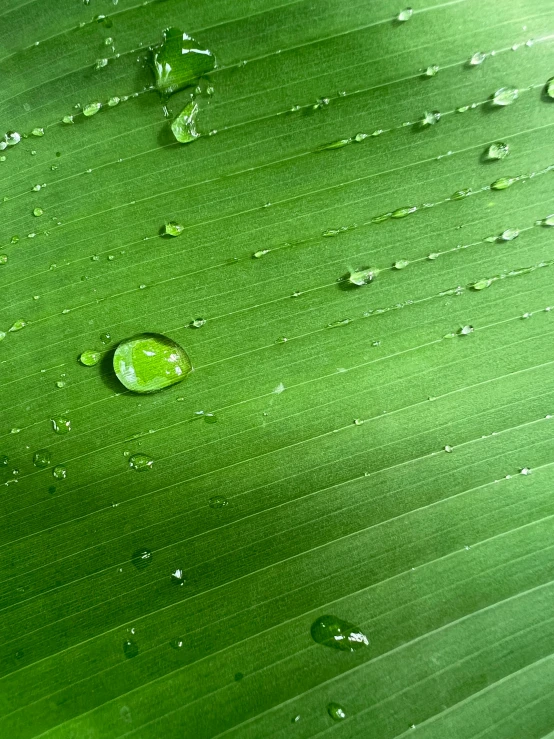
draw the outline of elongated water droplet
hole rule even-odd
[[[405,259],[400,259],[395,262],[393,266],[394,266],[394,268],[399,270],[403,269],[409,265],[409,261]]]
[[[39,127],[35,127],[31,132],[33,136],[40,137],[44,136],[44,128]]]
[[[344,147],[352,142],[351,137],[346,139],[342,139],[326,144],[320,145],[322,146],[317,147],[316,151],[320,151],[338,149]]]
[[[429,65],[425,70],[424,75],[427,77],[431,77],[436,76],[439,70],[439,66],[437,65]]]
[[[140,570],[144,569],[150,565],[152,561],[152,552],[148,549],[145,548],[136,550],[132,555],[132,562],[136,569]]]
[[[483,279],[474,283],[472,286],[473,289],[479,291],[487,288],[492,284],[492,280],[490,279]]]
[[[270,252],[272,250],[268,249],[264,249],[262,250],[256,251],[252,256],[253,258],[258,259],[264,256]]]
[[[69,419],[59,416],[61,417],[51,418],[53,429],[56,433],[61,435],[69,433],[71,429],[71,422]]]
[[[52,473],[54,478],[59,480],[66,479],[67,475],[67,470],[65,466],[61,465],[57,465],[53,468]]]
[[[350,272],[348,278],[348,282],[353,285],[360,286],[366,285],[370,283],[378,274],[379,270],[375,268],[363,268],[358,270]]]
[[[515,88],[510,88],[504,87],[498,89],[494,94],[493,99],[493,103],[498,106],[506,106],[511,104],[517,99],[519,95],[519,91]]]
[[[214,509],[220,509],[227,506],[229,502],[227,498],[221,495],[217,495],[210,498],[208,502],[210,507]]]
[[[511,241],[515,239],[519,236],[519,232],[520,233],[518,229],[509,228],[502,232],[501,236],[500,234],[500,239],[503,241]]]
[[[397,21],[401,22],[405,22],[409,20],[413,15],[413,8],[409,7],[399,12],[397,16]]]
[[[509,145],[502,142],[496,142],[491,144],[487,150],[486,155],[489,160],[499,160],[503,159],[508,155],[509,151]]]
[[[51,455],[50,451],[45,449],[41,449],[36,452],[33,457],[33,463],[35,467],[40,468],[45,468],[49,466],[51,462]]]
[[[388,212],[371,218],[371,223],[378,224],[390,219],[392,215],[392,212]]]
[[[115,351],[113,362],[115,373],[122,384],[129,390],[139,393],[148,393],[160,390],[183,380],[192,369],[190,360],[184,349],[178,344],[167,337],[160,334],[147,333],[135,336],[120,343]]]
[[[359,133],[355,135],[354,139],[356,142],[360,142],[368,138],[368,134],[364,133]]]
[[[140,453],[134,455],[129,458],[129,467],[134,470],[140,472],[148,470],[152,468],[154,461],[152,458],[145,454]]]
[[[194,84],[200,77],[209,73],[215,68],[216,62],[213,53],[207,49],[202,49],[200,44],[177,28],[168,28],[163,33],[164,43],[152,50],[152,65],[155,76],[156,87],[165,99],[177,91]]]
[[[459,190],[454,193],[453,194],[450,199],[453,200],[459,200],[463,199],[471,194],[471,190],[472,189],[468,188],[467,189],[463,189]]]
[[[190,143],[201,136],[196,129],[196,116],[198,112],[198,104],[192,100],[179,114],[171,124],[171,128],[176,140],[181,143]]]
[[[135,641],[128,639],[123,642],[123,651],[126,658],[132,658],[136,657],[139,653],[139,649],[138,645]]]
[[[161,235],[171,237],[176,237],[183,233],[185,227],[174,221],[170,221],[163,226],[161,230]]]
[[[334,702],[330,702],[327,707],[327,711],[330,717],[335,721],[341,721],[346,719],[346,712],[340,704]]]
[[[366,635],[357,627],[351,623],[338,617],[331,615],[326,615],[320,617],[314,621],[311,627],[311,635],[315,642],[323,645],[343,651],[348,651],[352,652],[369,645],[369,641]]]
[[[399,208],[392,212],[390,217],[394,219],[398,219],[406,217],[411,214],[417,211],[417,206],[408,206]]]
[[[22,319],[17,319],[12,325],[9,329],[10,332],[16,332],[22,329],[27,325],[25,321]]]
[[[548,216],[541,221],[540,222],[541,225],[545,226],[550,227],[554,226],[554,214]]]
[[[80,355],[79,360],[83,365],[88,366],[94,366],[100,361],[101,357],[101,353],[96,351],[86,350]]]
[[[493,182],[490,187],[494,190],[501,190],[506,189],[514,184],[517,180],[517,178],[505,177],[501,177]]]
[[[93,116],[100,110],[102,106],[102,102],[93,102],[85,105],[82,111],[84,116],[89,117]]]
[[[548,80],[546,84],[545,91],[546,95],[551,98],[554,99],[554,77],[553,77]]]
[[[470,66],[477,66],[483,63],[486,58],[486,54],[482,52],[477,52],[472,55],[472,56],[469,61]]]

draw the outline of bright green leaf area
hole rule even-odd
[[[366,739],[540,739],[554,731],[554,418],[554,229],[540,223],[554,212],[554,102],[545,89],[554,72],[554,7],[551,0],[420,0],[406,23],[395,20],[403,6],[392,0],[146,0],[3,0],[0,9],[0,133],[19,132],[0,153],[0,283],[0,737],[15,739],[362,737]],[[161,333],[184,348],[195,369],[183,382],[147,396],[130,392],[114,377],[113,352],[120,341],[142,333]],[[166,28],[179,28],[216,56],[217,68],[167,100],[168,118],[154,84],[149,48],[161,43]],[[370,641],[352,652],[313,641],[310,627],[324,615],[354,624]],[[195,94],[199,138],[185,146],[175,140],[170,125]],[[369,284],[349,285],[347,275],[372,268],[376,276]],[[520,91],[508,106],[490,102],[501,87]],[[171,220],[185,227],[176,240],[159,235]],[[129,461],[136,454],[154,461],[141,475]],[[504,159],[486,158],[496,141],[510,147]],[[78,362],[85,350],[102,354],[93,368]],[[32,464],[37,451],[51,456],[46,468]],[[51,419],[64,419],[68,433],[55,434]],[[145,567],[132,563],[144,549],[151,553]],[[97,101],[103,105],[93,117],[80,112]],[[497,238],[509,229],[520,233],[513,241]],[[334,703],[346,714],[333,721]]]

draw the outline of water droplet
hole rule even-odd
[[[372,137],[376,137],[384,133],[384,130],[382,129],[377,129],[373,131],[371,135]]]
[[[137,570],[143,570],[151,564],[152,560],[152,552],[148,549],[145,548],[136,550],[132,555],[131,561]]]
[[[440,111],[433,111],[429,112],[425,112],[423,119],[421,121],[421,125],[425,127],[426,126],[430,126],[436,124],[440,120],[441,116]]]
[[[517,181],[517,178],[505,177],[501,177],[493,182],[490,187],[494,190],[502,190],[506,189],[512,185]]]
[[[31,132],[32,135],[37,137],[41,137],[44,136],[44,128],[39,127],[35,127]]]
[[[473,326],[469,325],[465,325],[458,330],[458,334],[461,335],[467,335],[471,334],[474,330]]]
[[[139,653],[139,649],[138,645],[135,641],[131,640],[125,640],[123,643],[123,650],[125,657],[130,658],[136,657]]]
[[[9,329],[10,332],[16,332],[22,329],[27,325],[25,321],[22,319],[17,319]]]
[[[369,645],[369,641],[365,634],[362,633],[360,629],[351,623],[338,617],[331,615],[326,615],[320,617],[314,621],[311,627],[311,635],[316,643],[340,650],[352,652]]]
[[[161,235],[166,236],[172,237],[176,237],[180,235],[186,229],[182,225],[174,221],[170,221],[163,226],[161,230]]]
[[[391,218],[398,219],[406,217],[413,213],[417,211],[417,206],[409,206],[405,207],[402,207],[393,211],[390,215]]]
[[[326,144],[324,144],[316,148],[316,151],[332,150],[344,147],[352,142],[351,137],[346,139],[342,139]]]
[[[58,388],[62,388],[66,386],[66,382],[61,380],[59,380],[55,383]]]
[[[258,259],[264,256],[272,250],[269,249],[263,249],[265,250],[260,250],[256,252],[252,255],[254,259],[255,258]]]
[[[340,704],[334,702],[330,702],[327,707],[327,711],[330,717],[335,721],[343,721],[346,717],[346,712]]]
[[[0,264],[6,264],[8,261],[8,255],[4,254],[0,254]]]
[[[83,365],[88,366],[94,366],[100,361],[102,353],[90,350],[87,350],[80,354],[79,360]]]
[[[107,332],[103,332],[105,333],[100,334],[99,338],[101,342],[101,343],[105,344],[109,343],[111,339],[111,335]]]
[[[467,189],[462,189],[457,191],[453,193],[450,199],[453,200],[459,200],[464,199],[464,198],[469,196],[472,192],[470,188],[465,188]]]
[[[63,115],[62,122],[65,124],[73,124],[74,122],[73,115],[65,115],[64,117]]]
[[[503,241],[511,241],[517,238],[520,233],[518,229],[509,228],[502,232],[499,238]]]
[[[182,586],[186,583],[186,579],[183,570],[178,567],[171,575],[172,582],[180,586]]]
[[[379,270],[375,268],[362,268],[355,271],[351,271],[348,276],[348,282],[353,285],[360,286],[366,285],[370,283],[378,274]]]
[[[547,96],[554,99],[554,76],[547,81],[545,89]]]
[[[120,342],[115,352],[113,362],[115,373],[122,384],[129,390],[139,393],[147,393],[160,390],[183,380],[192,369],[191,362],[184,349],[178,344],[167,337],[160,334],[145,333]]]
[[[212,52],[207,49],[202,49],[200,44],[177,28],[168,28],[163,33],[163,43],[153,50],[151,62],[155,76],[156,87],[165,99],[175,92],[191,85],[201,77],[212,71],[216,65],[215,58]]]
[[[427,77],[431,77],[436,76],[439,70],[439,66],[437,65],[430,65],[425,69],[424,74]]]
[[[217,495],[210,498],[208,502],[209,502],[209,506],[213,509],[220,509],[227,506],[230,503],[226,497],[219,495]]]
[[[35,207],[33,210],[33,214],[35,217],[39,217],[43,215],[44,212],[43,209],[39,207]]]
[[[10,240],[10,243],[14,244],[19,242],[20,238],[18,235],[13,235]]]
[[[554,226],[554,214],[548,216],[539,222],[541,226],[542,225],[545,226],[550,227]]]
[[[106,58],[100,58],[96,60],[95,67],[96,70],[100,70],[108,65],[108,59]]]
[[[56,433],[61,435],[69,433],[71,429],[71,421],[63,417],[57,417],[51,419],[53,429]]]
[[[200,318],[196,318],[190,322],[189,326],[196,329],[200,328],[206,324],[206,319]]]
[[[518,98],[519,94],[518,90],[515,88],[510,88],[504,87],[498,89],[494,94],[492,102],[498,106],[506,106],[511,104]]]
[[[523,467],[525,468],[520,469],[520,474],[524,475],[526,476],[531,474],[531,469],[527,467]]]
[[[397,21],[401,22],[405,22],[407,21],[412,17],[413,13],[413,8],[409,7],[399,12],[397,16]]]
[[[139,472],[149,470],[152,468],[154,461],[152,458],[145,454],[140,453],[134,455],[129,458],[129,467],[134,470]]]
[[[67,475],[67,469],[62,465],[57,465],[53,468],[52,473],[54,478],[59,480],[66,479]]]
[[[174,649],[180,649],[184,646],[184,642],[182,638],[178,637],[173,639],[170,642],[170,646]]]
[[[22,428],[14,427],[13,427],[10,432],[11,434],[15,434],[20,433],[21,429]]]
[[[21,140],[21,136],[18,132],[12,131],[8,131],[4,137],[4,141],[7,146],[14,146],[18,144]]]
[[[509,151],[509,145],[502,142],[496,142],[491,144],[487,150],[486,155],[489,160],[499,160],[503,159],[508,155]]]
[[[110,107],[114,107],[116,106],[120,103],[121,99],[117,96],[112,96],[108,101],[107,105]]]
[[[360,142],[364,140],[368,137],[368,134],[362,133],[358,133],[354,138],[354,139],[356,142]]]
[[[363,425],[364,422],[363,419],[362,419],[357,418],[353,420],[354,425],[359,426]]]
[[[89,117],[93,116],[100,110],[102,106],[102,102],[93,102],[85,105],[82,111],[84,116]]]
[[[445,445],[444,447],[444,451],[447,453],[451,453],[453,451],[453,447],[449,445]]]
[[[483,63],[486,58],[486,54],[482,52],[477,52],[472,55],[472,56],[469,61],[470,66],[477,66]]]
[[[409,265],[409,261],[405,259],[399,259],[401,260],[397,260],[394,264],[394,268],[399,270],[403,269]]]
[[[479,291],[488,288],[492,284],[492,280],[490,279],[482,279],[472,284],[472,289]]]
[[[437,259],[440,255],[441,254],[433,252],[428,255],[427,259],[433,261]]]
[[[388,212],[371,218],[371,223],[378,224],[390,219],[392,215],[392,212]]]
[[[47,449],[43,449],[36,451],[33,457],[33,463],[35,467],[40,468],[45,468],[49,466],[51,462],[51,453]]]
[[[179,114],[171,124],[171,128],[176,140],[181,143],[188,143],[196,139],[201,136],[196,129],[196,116],[198,112],[198,104],[192,100]]]

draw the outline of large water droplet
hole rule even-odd
[[[427,77],[431,77],[436,76],[439,70],[439,66],[437,65],[430,65],[425,69],[424,74]]]
[[[198,104],[192,100],[179,114],[172,123],[171,128],[176,140],[181,143],[190,143],[201,136],[196,129],[196,116],[198,112]]]
[[[213,53],[207,49],[202,49],[195,40],[177,28],[168,28],[163,33],[164,40],[161,45],[152,50],[152,64],[155,76],[156,87],[165,99],[175,92],[193,84],[203,75],[207,74],[215,68],[216,63]]]
[[[139,653],[139,648],[137,643],[132,640],[128,639],[123,642],[123,650],[126,658],[131,658],[136,657]]]
[[[129,458],[129,467],[134,470],[139,472],[148,470],[152,468],[154,461],[152,458],[145,454],[140,453],[134,455]]]
[[[34,453],[33,459],[33,464],[38,468],[44,468],[49,466],[51,462],[51,454],[47,449],[42,449]]]
[[[329,715],[333,720],[338,721],[343,721],[346,717],[346,712],[340,704],[334,702],[330,702],[327,707],[327,711]]]
[[[139,570],[143,570],[151,564],[152,560],[152,552],[148,549],[144,548],[135,551],[132,555],[132,562],[135,567]]]
[[[135,336],[120,343],[115,352],[113,362],[115,373],[122,384],[131,391],[139,393],[147,393],[160,390],[183,380],[192,369],[191,362],[184,349],[178,344],[167,337],[160,334],[146,333]]]
[[[544,226],[550,227],[554,226],[554,214],[552,214],[541,220],[539,223]]]
[[[504,159],[508,155],[509,151],[509,145],[502,142],[495,142],[489,146],[486,155],[489,160],[499,160]]]
[[[336,649],[353,652],[369,644],[369,641],[366,635],[362,633],[360,629],[351,623],[338,617],[330,615],[326,615],[318,618],[311,626],[311,635],[315,642]]]
[[[511,104],[518,98],[519,94],[518,90],[515,88],[510,88],[504,87],[498,89],[494,94],[493,99],[493,103],[498,106],[506,106]]]

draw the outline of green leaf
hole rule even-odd
[[[375,739],[506,739],[547,736],[554,726],[554,587],[552,578],[554,453],[553,228],[554,107],[550,93],[554,16],[551,0],[424,0],[404,22],[392,0],[158,1],[4,0],[0,13],[1,118],[7,136],[1,148],[0,317],[1,437],[0,736],[19,739],[333,736]],[[183,381],[147,395],[128,391],[113,373],[113,352],[120,342],[141,334],[162,334],[183,348],[195,369]],[[151,69],[166,29],[178,29],[206,58],[157,85]],[[182,146],[170,125],[194,101],[198,139]],[[328,647],[337,635],[356,641],[356,650]],[[340,625],[317,643],[315,622]],[[348,280],[370,269],[373,279]]]

